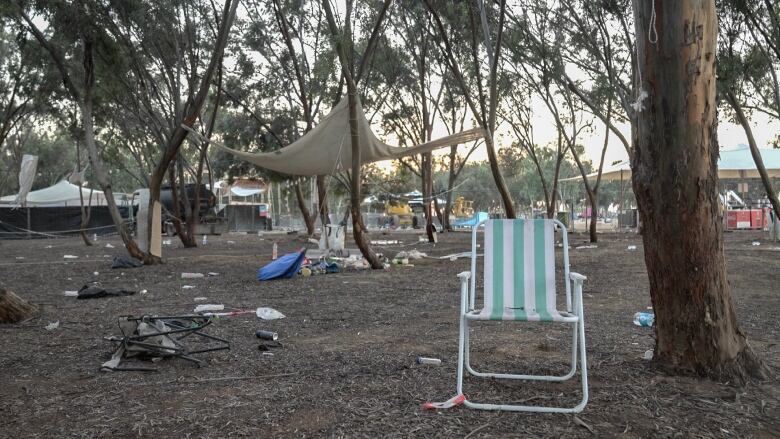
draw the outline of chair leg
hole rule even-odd
[[[581,373],[581,377],[583,397],[580,403],[574,408],[576,412],[581,412],[587,404],[589,396],[588,389],[587,363],[586,352],[586,348],[584,326],[584,314],[581,301],[580,302],[580,308],[579,312],[580,316],[579,322],[577,326],[580,340],[580,353]]]
[[[578,323],[572,323],[572,365],[570,371],[564,375],[558,376],[537,375],[511,374],[483,372],[476,371],[470,364],[469,333],[467,329],[465,333],[465,369],[472,375],[476,377],[490,378],[507,379],[533,380],[544,381],[565,381],[570,379],[576,374],[577,352]]]
[[[461,395],[463,393],[462,389],[463,385],[464,356],[467,356],[466,348],[468,337],[468,321],[462,312],[460,316],[459,335],[459,340],[457,374],[457,395]]]

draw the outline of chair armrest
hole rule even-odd
[[[471,276],[471,274],[469,271],[465,271],[460,273],[456,276],[462,281],[460,282],[465,282],[469,280]]]
[[[578,273],[574,272],[570,272],[570,279],[576,283],[579,284],[583,284],[586,279],[587,281],[587,277]]]

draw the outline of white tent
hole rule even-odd
[[[761,178],[748,146],[740,143],[736,148],[721,149],[718,164],[718,178],[723,179]],[[631,181],[631,166],[627,160],[619,163],[604,167],[602,174],[602,181]],[[780,149],[759,148],[766,170],[770,178],[780,177]],[[578,176],[560,180],[563,181],[578,181],[582,178]],[[586,175],[588,179],[596,179],[597,172]]]
[[[79,193],[83,194],[84,204],[89,205],[90,192],[92,192],[91,206],[103,206],[107,205],[104,192],[74,185],[65,180],[63,180],[52,186],[38,190],[29,192],[26,198],[28,207],[47,207],[76,206],[80,206],[80,198]],[[16,195],[10,195],[8,196],[0,197],[0,204],[17,205]]]

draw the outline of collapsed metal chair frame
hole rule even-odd
[[[111,336],[104,339],[119,344],[113,355],[111,361],[103,364],[102,369],[118,371],[155,371],[156,368],[140,366],[127,366],[121,367],[120,364],[126,353],[156,357],[174,357],[183,359],[194,363],[200,367],[205,363],[201,360],[193,357],[192,355],[209,352],[230,349],[230,343],[226,340],[201,331],[212,323],[211,317],[199,315],[165,316],[150,316],[146,315],[141,317],[129,316],[120,316],[117,321],[122,336]],[[218,342],[218,345],[190,351],[181,341],[190,336],[194,336]],[[149,332],[142,335],[135,333],[141,322],[153,325],[156,329],[159,321],[171,330]],[[171,344],[149,343],[148,340],[154,337],[162,337]],[[133,322],[132,331],[128,331],[126,327],[128,322]],[[112,361],[116,361],[114,366],[107,366]]]

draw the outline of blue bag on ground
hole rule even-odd
[[[276,279],[281,278],[291,278],[295,276],[299,270],[305,256],[305,248],[300,251],[283,255],[276,260],[259,269],[257,277],[259,281]]]

